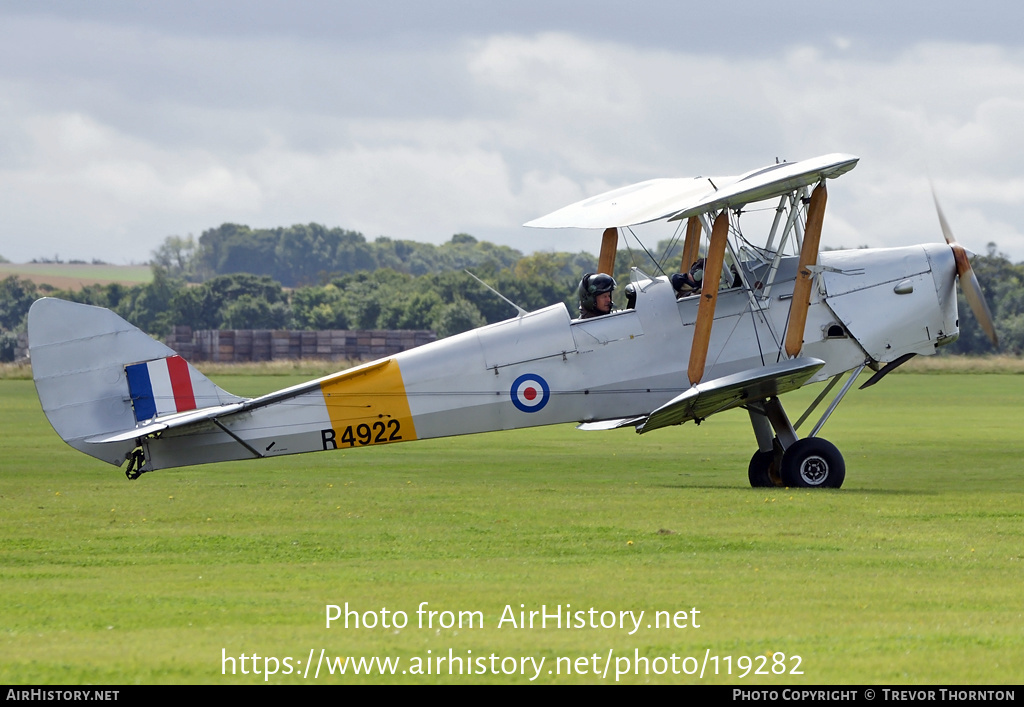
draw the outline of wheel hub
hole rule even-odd
[[[819,485],[827,479],[829,471],[829,466],[827,460],[820,456],[816,455],[812,455],[805,459],[800,466],[800,475],[808,484],[815,485]]]

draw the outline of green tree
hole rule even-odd
[[[341,306],[352,329],[365,329],[386,328],[380,323],[389,316],[385,313],[393,309],[395,301],[406,297],[414,285],[414,278],[406,274],[385,269],[372,272],[359,272],[334,281],[335,286],[341,291]]]
[[[168,334],[174,324],[186,322],[174,322],[170,310],[170,304],[176,293],[184,287],[183,281],[172,277],[162,267],[152,266],[153,281],[144,285],[126,289],[115,307],[117,313],[131,323],[150,334],[162,336]]]
[[[14,361],[18,341],[18,337],[14,332],[8,331],[0,330],[0,362],[10,362]]]
[[[38,296],[37,289],[32,281],[12,275],[0,280],[0,330],[13,331],[20,329],[24,324],[29,308]]]
[[[197,249],[197,245],[192,235],[185,237],[171,235],[167,237],[158,249],[153,252],[152,265],[162,268],[172,277],[187,278],[192,272]]]
[[[271,329],[278,330],[288,328],[290,323],[290,311],[284,302],[271,303],[262,297],[244,294],[224,304],[221,311],[221,327],[228,329]]]
[[[297,225],[278,231],[278,239],[275,251],[276,266],[272,274],[283,283],[293,286],[309,285],[318,281],[320,273],[334,266],[334,260],[340,240],[337,233],[333,233],[319,224]]]
[[[181,288],[175,292],[168,305],[168,318],[172,324],[187,324],[196,329],[212,329],[227,328],[225,319],[228,307],[235,301],[247,296],[248,300],[235,313],[236,319],[242,316],[241,312],[248,312],[254,316],[263,301],[281,324],[271,328],[286,328],[289,323],[287,304],[281,285],[268,277],[243,273],[216,277],[201,285]],[[278,303],[282,306],[274,308]]]
[[[440,338],[451,336],[484,325],[486,322],[480,312],[472,303],[461,297],[457,297],[450,303],[441,307],[436,316],[433,325],[434,330]]]
[[[338,287],[333,284],[322,286],[303,287],[292,292],[290,301],[294,326],[300,329],[319,330],[344,329],[348,328],[347,320],[342,306],[342,294]]]

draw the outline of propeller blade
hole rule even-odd
[[[956,255],[957,266],[960,283],[964,294],[979,324],[996,349],[999,345],[993,319],[979,282],[961,246],[955,244],[953,248]],[[967,263],[966,272],[960,272],[960,265],[961,260]]]
[[[945,240],[948,245],[955,245],[957,242],[952,232],[940,206],[933,185],[932,188],[932,193],[942,232]]]
[[[985,299],[979,282],[970,263],[967,253],[963,247],[958,244],[946,219],[939,203],[933,186],[932,193],[941,229],[946,243],[951,246],[954,255],[958,277],[965,297],[979,324],[995,348],[998,348],[998,339],[992,315]]]

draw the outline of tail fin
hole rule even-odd
[[[118,467],[131,455],[135,441],[94,444],[84,442],[87,438],[126,430],[159,415],[225,404],[242,400],[219,388],[170,349],[107,309],[45,297],[33,303],[28,315],[29,348],[35,385],[44,412],[58,435],[72,447]]]

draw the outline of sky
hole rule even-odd
[[[522,250],[599,250],[599,232],[526,229],[521,224],[590,195],[654,177],[739,174],[782,159],[794,161],[837,151],[860,156],[858,168],[830,183],[822,244],[829,247],[894,246],[941,240],[930,188],[934,188],[958,241],[979,253],[991,242],[1018,263],[1024,257],[1024,2],[834,2],[793,0],[717,2],[520,0],[502,4],[478,0],[361,1],[179,0],[168,2],[6,0],[0,7],[0,255],[18,263],[36,258],[97,259],[119,264],[147,262],[167,236],[195,236],[226,222],[266,228],[313,222],[379,236],[441,243],[463,232]]]

